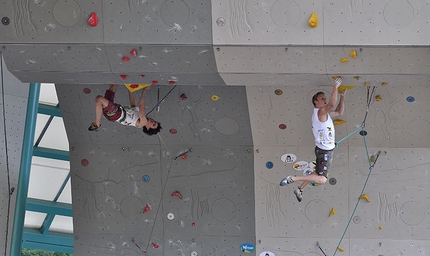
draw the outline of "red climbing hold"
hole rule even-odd
[[[91,89],[87,88],[84,88],[83,91],[85,94],[90,94],[91,93]]]
[[[127,76],[125,75],[120,75],[120,77],[124,80],[128,79],[127,78]]]
[[[159,248],[159,245],[154,242],[151,243],[154,248]]]
[[[184,160],[188,157],[187,156],[186,154],[183,154],[181,158]]]
[[[131,50],[130,53],[133,57],[136,57],[137,56],[137,52],[135,48]]]
[[[174,85],[175,83],[175,81],[169,81],[169,85]]]
[[[153,80],[152,83],[152,85],[154,85],[158,84],[158,80]]]
[[[281,124],[280,123],[279,128],[283,130],[287,128],[288,127],[284,124]]]
[[[133,88],[134,89],[139,87],[139,84],[132,84],[131,83],[130,88]]]
[[[194,222],[193,221],[192,226],[196,226],[196,223]]]
[[[149,205],[147,203],[143,211],[143,213],[146,213],[151,209]]]
[[[181,94],[180,96],[181,100],[186,100],[187,98],[185,94]]]
[[[176,134],[177,132],[177,130],[173,128],[168,131],[172,134]]]
[[[122,58],[123,63],[124,62],[127,62],[131,59],[129,57],[125,56]]]
[[[142,74],[138,75],[142,78],[146,77]]]
[[[93,11],[90,15],[89,19],[88,20],[88,24],[93,27],[96,27],[98,24],[98,18],[96,13],[94,12]]]
[[[81,165],[85,167],[88,166],[89,162],[87,159],[82,159],[81,161]]]
[[[176,191],[174,192],[173,192],[171,196],[176,196],[180,199],[182,200],[183,198],[181,194],[179,193],[181,192]]]

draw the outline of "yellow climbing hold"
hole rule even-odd
[[[314,13],[312,13],[308,21],[308,25],[312,28],[316,28],[318,25],[318,18],[316,14]]]
[[[345,250],[339,246],[337,247],[340,252],[345,252]]]
[[[375,157],[372,155],[370,158],[370,162],[374,163],[373,162],[375,161]]]
[[[376,95],[375,97],[376,101],[382,101],[382,97],[380,95]]]
[[[336,212],[333,206],[329,214],[329,218],[330,217],[335,214],[336,214]]]
[[[360,77],[358,76],[354,76],[354,78],[356,81],[360,80]]]
[[[384,88],[387,84],[387,82],[383,82],[382,85]]]
[[[354,88],[357,86],[345,85],[341,85],[343,86],[339,86],[338,91],[339,92],[341,92],[345,90],[349,90]]]
[[[342,63],[346,63],[350,61],[346,58],[341,58],[340,62]]]
[[[340,119],[335,120],[333,121],[334,125],[335,126],[340,125],[346,122],[347,121]]]
[[[366,195],[368,194],[362,194],[360,198],[360,199],[364,199],[368,202],[370,202],[370,200],[368,196]]]
[[[275,92],[276,95],[282,95],[283,93],[284,92],[280,89],[276,89]]]
[[[366,82],[365,81],[364,86],[368,87],[366,86],[370,86],[370,82]]]
[[[383,227],[381,226],[379,226],[379,228],[381,231]]]
[[[354,50],[349,53],[352,58],[355,59],[357,56],[357,52],[358,51]]]
[[[130,92],[134,92],[138,90],[142,89],[151,85],[152,84],[124,84]]]
[[[216,95],[212,95],[211,98],[213,101],[218,101],[219,99],[220,98]]]

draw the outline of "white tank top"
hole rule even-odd
[[[117,121],[119,123],[126,126],[135,126],[136,128],[136,123],[139,118],[140,118],[139,109],[138,107],[123,106],[123,107],[125,111],[125,119],[124,116],[124,110],[121,116]]]
[[[315,139],[315,145],[319,148],[325,150],[330,150],[334,149],[335,145],[335,131],[333,122],[329,114],[326,122],[323,122],[319,121],[318,114],[318,108],[315,108],[312,117],[312,129]]]

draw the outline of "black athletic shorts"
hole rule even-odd
[[[333,157],[334,150],[324,150],[317,147],[315,147],[316,163],[316,173],[320,176],[324,176],[328,178],[329,171]]]

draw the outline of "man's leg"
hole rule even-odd
[[[137,106],[136,99],[134,93],[133,93],[129,91],[129,97],[130,105],[131,107],[135,107]]]
[[[95,100],[95,104],[96,116],[95,120],[91,127],[95,126],[96,130],[100,126],[101,118],[103,114],[103,109],[107,107],[109,103],[109,102],[113,102],[115,93],[118,87],[118,84],[110,84],[108,91],[106,91],[105,96],[105,97],[98,95]]]

